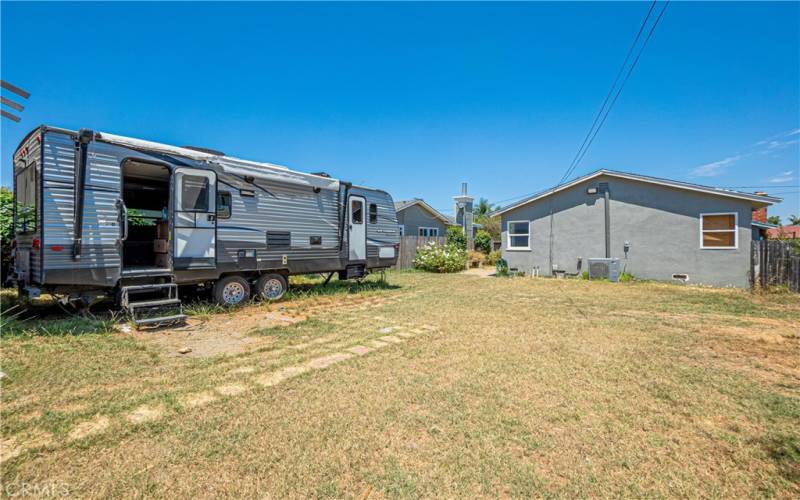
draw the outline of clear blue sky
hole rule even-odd
[[[77,129],[83,127],[180,145],[190,144],[215,148],[240,157],[278,163],[306,171],[324,170],[339,178],[386,189],[397,199],[420,197],[447,212],[462,181],[469,181],[471,193],[498,201],[546,188],[558,181],[581,142],[647,10],[648,3],[342,3],[249,3],[27,4],[2,2],[2,77],[32,92],[19,124],[2,119],[2,183],[8,185],[11,153],[26,132],[41,123]],[[694,3],[672,2],[606,124],[575,175],[604,167],[720,186],[768,186],[766,190],[786,199],[770,213],[800,213],[800,149],[800,3]]]

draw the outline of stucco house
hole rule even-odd
[[[422,199],[417,198],[410,200],[398,201],[394,203],[401,235],[416,236],[446,236],[447,228],[454,223],[450,218],[436,210],[428,204]]]
[[[511,268],[528,274],[553,275],[555,271],[576,275],[588,269],[588,258],[619,258],[622,270],[642,279],[673,280],[716,286],[747,287],[750,264],[751,241],[754,231],[752,224],[752,212],[782,200],[771,196],[734,191],[618,171],[599,170],[567,183],[535,195],[498,210],[493,214],[501,217],[502,253]]]
[[[448,226],[464,225],[461,221],[457,222],[453,217],[443,214],[432,207],[421,198],[416,198],[411,200],[398,201],[394,203],[397,216],[398,223],[400,227],[401,235],[414,236],[446,236]],[[479,224],[472,224],[473,230],[473,238],[477,230],[483,227]]]

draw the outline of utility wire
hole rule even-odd
[[[653,0],[645,18],[642,23],[628,51],[624,60],[617,73],[612,85],[609,89],[601,106],[597,113],[591,126],[572,160],[569,167],[559,181],[559,185],[567,178],[595,128],[607,105],[631,56],[636,46],[656,4],[656,0]]]
[[[613,99],[608,106],[600,122],[592,134],[582,151],[579,151],[579,155],[558,183],[564,182],[573,173],[584,157],[600,131],[618,99],[628,80],[639,61],[643,52],[646,47],[669,4],[669,0],[667,0],[651,27],[635,58],[630,66]],[[645,21],[649,18],[649,12]]]

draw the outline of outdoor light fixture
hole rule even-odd
[[[598,191],[597,187],[589,187],[588,189],[587,187],[586,193],[590,195],[594,195],[598,193]]]

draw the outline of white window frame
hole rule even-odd
[[[700,249],[709,250],[733,250],[738,249],[739,235],[738,212],[716,212],[712,213],[700,213],[699,222],[699,241]],[[734,215],[734,227],[732,230],[728,229],[704,230],[703,227],[704,216],[716,216],[718,215]],[[703,237],[704,233],[718,232],[730,232],[734,231],[734,245],[722,247],[718,246],[705,246],[703,242]]]
[[[429,227],[421,226],[419,227],[418,228],[418,236],[427,237],[438,237],[439,235],[439,228],[437,227]],[[425,235],[421,234],[425,229],[428,233],[429,234]]]
[[[507,221],[507,250],[531,250],[531,221],[521,220],[516,220],[512,221]],[[512,246],[512,236],[528,236],[528,245],[524,247],[518,246]],[[512,224],[520,224],[523,223],[527,224],[528,228],[527,233],[511,233]]]

